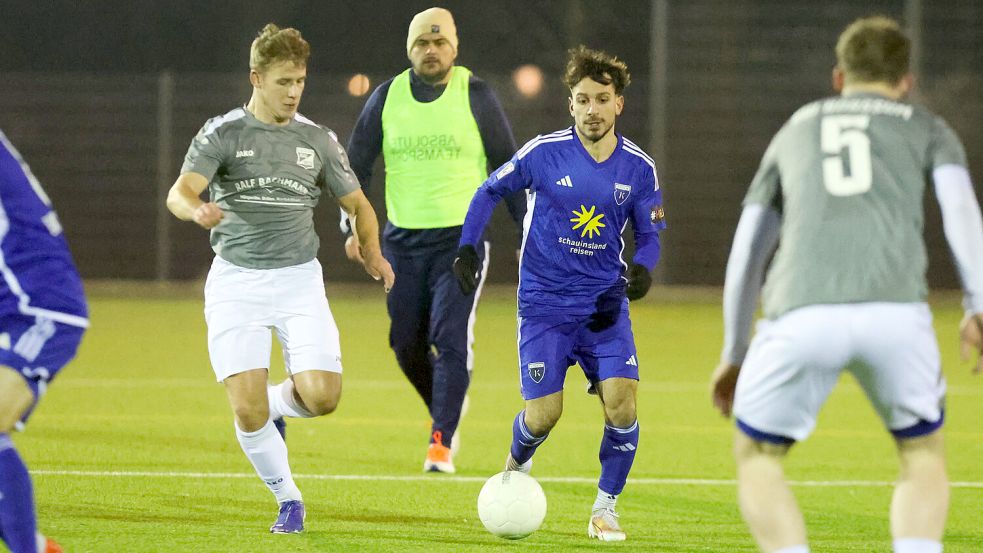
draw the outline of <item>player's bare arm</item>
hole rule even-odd
[[[393,271],[389,263],[382,255],[379,240],[379,229],[377,217],[371,205],[360,188],[338,199],[338,203],[345,211],[352,222],[353,238],[357,237],[360,256],[366,272],[376,280],[382,280],[387,291],[391,289],[394,281]],[[346,252],[348,247],[346,243]]]
[[[719,410],[724,417],[730,417],[733,405],[737,381],[741,367],[726,361],[721,361],[714,371],[711,378],[711,394],[714,406]]]
[[[181,175],[170,189],[166,202],[168,209],[178,218],[185,221],[192,221],[206,229],[210,229],[216,226],[223,219],[224,214],[218,206],[211,202],[203,202],[200,198],[200,194],[208,187],[208,181],[204,176],[193,172],[189,172]]]
[[[973,351],[977,351],[977,357],[976,362],[972,370],[973,374],[979,374],[983,373],[983,313],[977,313],[967,312],[960,324],[959,331],[961,350],[961,358],[965,361],[970,359]]]

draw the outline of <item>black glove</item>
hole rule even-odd
[[[480,277],[481,264],[476,251],[472,245],[464,245],[459,248],[457,255],[453,262],[453,273],[463,294],[467,295],[473,293],[477,288]]]
[[[645,296],[651,287],[652,279],[648,269],[642,265],[633,263],[630,267],[628,272],[627,279],[626,295],[631,302],[640,299]]]
[[[620,315],[623,300],[625,296],[625,289],[623,285],[619,285],[611,288],[602,293],[597,299],[595,303],[595,311],[589,318],[587,325],[588,329],[593,332],[599,332],[607,329],[615,325]]]

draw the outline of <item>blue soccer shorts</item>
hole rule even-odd
[[[33,393],[35,401],[22,417],[20,427],[26,422],[50,381],[54,379],[58,372],[74,358],[86,329],[66,324],[42,317],[35,317],[17,313],[13,314],[0,315],[0,365],[8,367],[19,373],[25,380]]]
[[[518,336],[520,387],[523,398],[529,400],[549,395],[562,390],[568,368],[576,363],[580,365],[587,379],[594,382],[616,377],[639,380],[638,361],[628,310],[624,307],[614,325],[597,333],[589,329],[590,317],[579,315],[559,315],[520,317],[518,323]]]

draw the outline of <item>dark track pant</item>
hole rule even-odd
[[[465,296],[460,290],[451,270],[457,247],[424,256],[410,256],[391,251],[385,252],[396,276],[394,287],[387,296],[388,312],[391,320],[390,343],[401,369],[424,401],[433,419],[431,437],[439,431],[443,445],[448,446],[460,420],[461,408],[470,380],[470,372],[468,364],[471,318],[476,306],[476,292]],[[484,266],[486,258],[485,247],[478,247],[479,256]]]

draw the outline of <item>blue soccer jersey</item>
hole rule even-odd
[[[57,216],[48,197],[27,165],[5,135],[0,131],[0,274],[0,315],[19,313],[77,327],[88,327],[87,308],[81,280],[70,253]]]
[[[622,256],[625,244],[622,234],[630,220],[634,231],[636,251],[633,261],[651,270],[657,262],[659,250],[658,231],[665,228],[661,196],[654,161],[632,142],[619,135],[616,148],[609,158],[599,163],[591,157],[572,127],[533,139],[520,149],[511,160],[493,173],[476,192],[464,226],[461,244],[476,245],[480,240],[494,205],[504,197],[518,190],[527,189],[527,205],[520,262],[519,291],[519,316],[531,316],[553,313],[588,315],[596,309],[595,303],[600,294],[625,283],[624,272],[627,266]]]

